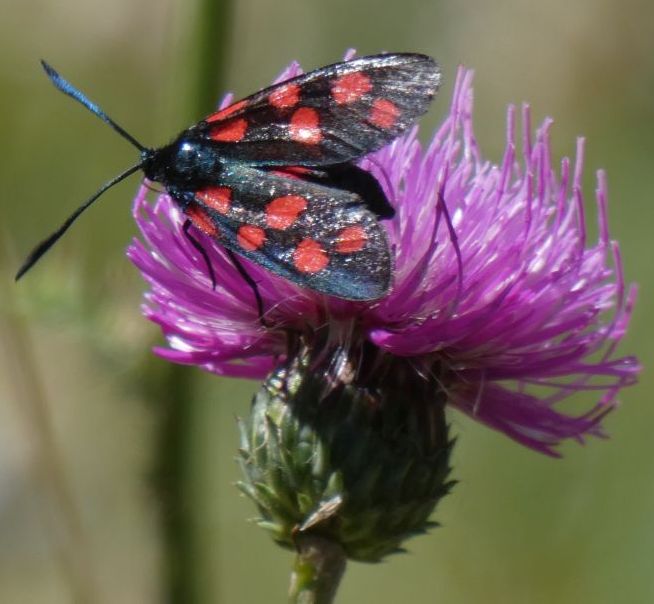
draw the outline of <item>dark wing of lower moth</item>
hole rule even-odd
[[[357,194],[241,165],[226,166],[219,184],[196,191],[176,192],[175,196],[194,225],[222,245],[278,275],[306,288],[348,300],[373,300],[382,297],[389,290],[392,270],[390,253],[385,231]]]
[[[440,84],[440,69],[433,59],[425,55],[409,53],[375,55],[329,65],[265,89],[209,116],[184,134],[215,142],[224,157],[254,165],[290,165],[325,166],[352,161],[380,148],[402,134],[426,111]]]

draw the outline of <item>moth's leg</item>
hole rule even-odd
[[[243,279],[251,288],[255,297],[260,323],[265,329],[272,326],[265,320],[264,313],[264,307],[257,283],[254,280],[249,274],[235,253],[225,247],[226,253],[237,270]]]
[[[183,225],[183,233],[188,240],[201,255],[205,261],[212,284],[212,288],[216,290],[216,282],[215,273],[208,255],[206,251],[200,242],[194,238],[189,229],[192,224],[191,220],[187,219]]]
[[[255,298],[260,323],[265,329],[270,327],[264,317],[264,305],[257,285],[238,258],[231,250],[224,248],[230,260],[243,279],[252,290]],[[185,220],[183,227],[183,231],[185,236],[193,246],[201,255],[206,263],[208,272],[211,280],[213,289],[215,290],[216,284],[215,272],[206,251],[200,242],[190,233],[189,229],[192,224],[191,220]]]

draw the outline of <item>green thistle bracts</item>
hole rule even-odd
[[[436,525],[429,518],[437,503],[451,489],[449,457],[453,442],[448,439],[444,415],[445,395],[433,379],[422,379],[408,361],[369,350],[347,351],[343,348],[334,348],[327,354],[305,346],[285,364],[272,372],[254,399],[250,419],[239,422],[241,431],[240,461],[245,478],[238,487],[256,503],[260,514],[258,524],[268,530],[279,544],[292,548],[297,532],[317,534],[340,544],[351,560],[374,562],[400,549],[405,540]]]

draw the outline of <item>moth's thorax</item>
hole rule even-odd
[[[222,170],[222,162],[214,146],[204,141],[193,140],[181,137],[172,143],[159,149],[147,150],[143,153],[143,171],[148,179],[162,183],[166,188],[171,187],[184,189],[188,187],[196,189],[203,184],[210,184],[216,181]]]

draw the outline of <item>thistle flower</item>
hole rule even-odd
[[[395,219],[385,222],[395,259],[393,289],[385,298],[371,303],[343,301],[300,288],[244,260],[248,272],[256,282],[265,307],[265,328],[259,318],[253,293],[218,244],[197,232],[219,279],[214,290],[203,259],[181,231],[184,216],[165,194],[150,204],[146,185],[138,192],[133,211],[144,241],[135,240],[127,253],[151,286],[144,305],[144,315],[160,326],[169,345],[156,352],[169,361],[195,365],[219,375],[267,380],[254,401],[251,421],[242,423],[243,490],[257,502],[264,525],[282,545],[297,543],[298,532],[313,531],[337,541],[351,559],[376,560],[397,549],[407,536],[424,530],[435,503],[450,489],[448,459],[451,446],[442,410],[448,404],[530,448],[555,457],[561,441],[602,435],[601,421],[614,407],[620,389],[635,382],[640,367],[634,357],[615,357],[616,346],[625,333],[635,299],[636,287],[625,288],[618,244],[610,239],[607,218],[607,187],[604,172],[598,172],[596,195],[599,237],[595,243],[588,243],[582,182],[585,145],[579,139],[574,163],[565,157],[556,169],[550,155],[550,119],[541,124],[532,141],[529,107],[522,107],[522,141],[516,142],[516,109],[509,106],[506,149],[498,166],[482,158],[472,130],[472,71],[459,69],[449,113],[427,148],[418,143],[417,128],[360,162],[378,179],[396,210]],[[563,402],[583,391],[595,399],[581,415],[565,413]],[[295,63],[277,81],[299,74]]]
[[[263,297],[268,328],[262,329],[252,293],[219,245],[198,233],[220,280],[214,291],[203,260],[180,231],[184,218],[165,194],[152,205],[147,200],[149,189],[143,185],[134,203],[134,216],[145,240],[132,243],[127,253],[151,285],[143,311],[148,318],[161,326],[170,347],[156,349],[159,355],[174,362],[197,365],[216,374],[262,380],[287,352],[287,334],[316,332],[328,324],[331,341],[372,343],[377,354],[412,360],[418,380],[436,366],[448,375],[448,404],[536,450],[556,456],[555,446],[565,439],[601,434],[600,421],[615,405],[619,390],[635,381],[639,366],[634,357],[615,357],[614,352],[627,327],[636,293],[633,286],[626,292],[618,244],[610,239],[607,218],[607,187],[604,172],[598,172],[596,194],[599,240],[589,246],[582,189],[584,142],[579,139],[575,163],[564,157],[557,173],[550,155],[551,120],[544,121],[531,142],[529,107],[522,107],[522,151],[517,152],[515,107],[509,107],[506,150],[499,166],[482,158],[472,130],[472,72],[459,69],[450,112],[426,149],[417,141],[417,128],[361,162],[378,178],[398,215],[386,224],[396,260],[393,292],[375,304],[346,302],[301,289],[244,260]],[[562,400],[587,390],[598,400],[585,413],[572,417],[560,409]],[[283,81],[301,72],[294,63],[276,81]]]

